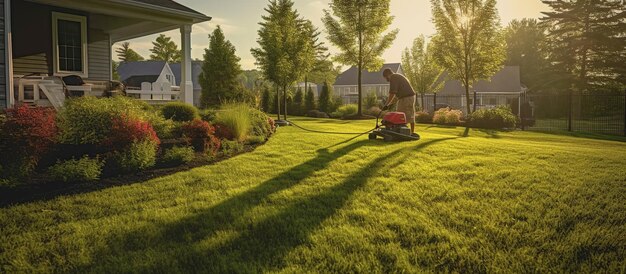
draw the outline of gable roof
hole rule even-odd
[[[491,77],[489,81],[485,80],[481,80],[475,83],[472,89],[478,92],[522,92],[522,85],[520,81],[520,73],[519,66],[504,66],[501,70]],[[459,80],[447,80],[439,94],[444,95],[449,95],[464,94],[465,90]],[[444,80],[448,73],[444,73],[441,79]]]
[[[192,76],[191,78],[193,83],[194,89],[198,89],[200,88],[199,81],[199,76],[202,71],[202,61],[192,61]],[[180,86],[181,78],[181,64],[179,63],[171,63],[170,67],[175,77],[176,83],[176,85]]]
[[[383,70],[386,68],[390,68],[394,73],[398,73],[401,69],[401,63],[390,63],[388,64],[384,64],[381,69],[377,71],[371,72],[364,70],[362,72],[362,85],[383,84],[388,84],[386,80],[382,75]],[[335,86],[344,85],[357,85],[358,79],[358,73],[356,66],[352,66],[352,67],[339,75],[336,80],[334,84]]]
[[[134,76],[156,76],[160,75],[166,63],[165,61],[137,61],[135,62],[121,62],[118,67],[118,74],[120,77],[120,81],[124,82],[127,79]]]
[[[183,5],[176,2],[172,0],[129,0],[131,1],[150,5],[162,7],[171,9],[184,12],[195,14],[203,17],[207,17],[207,16],[201,13]]]

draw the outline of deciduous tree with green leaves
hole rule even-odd
[[[435,59],[439,65],[447,71],[449,77],[460,81],[465,88],[467,112],[468,115],[472,113],[470,106],[470,89],[476,81],[489,78],[500,70],[506,56],[505,51],[505,41],[501,29],[495,0],[431,0],[433,11],[433,19],[437,32],[432,41],[435,48]]]
[[[413,44],[411,48],[406,48],[402,55],[402,64],[404,73],[415,90],[421,97],[421,107],[423,111],[425,105],[424,98],[424,93],[436,93],[442,89],[445,82],[441,78],[444,71],[435,61],[434,54],[435,49],[433,47],[432,43],[426,43],[425,37],[421,35],[413,41]]]
[[[153,48],[149,50],[153,53],[149,56],[151,60],[165,61],[174,63],[181,62],[182,54],[175,42],[171,40],[171,37],[168,37],[163,34],[160,34],[153,43]]]
[[[315,41],[311,39],[311,29],[312,25],[310,21],[303,19],[293,7],[294,3],[290,0],[270,0],[268,7],[264,8],[267,14],[262,16],[263,21],[259,23],[261,27],[258,32],[259,36],[257,40],[260,48],[254,48],[250,51],[256,60],[256,64],[261,68],[264,78],[272,82],[283,90],[284,119],[287,120],[287,90],[294,82],[303,77],[305,72],[310,71],[315,59]],[[280,105],[278,115],[280,120]]]
[[[242,72],[241,67],[239,63],[240,59],[236,54],[235,47],[225,37],[219,24],[216,29],[209,36],[209,48],[205,50],[201,73],[199,76],[199,82],[202,88],[202,93],[201,102],[204,107],[212,106],[216,106],[226,101],[231,101],[241,99],[242,86],[239,80],[239,76]]]
[[[119,59],[123,62],[142,61],[145,59],[135,51],[134,50],[130,48],[130,43],[128,42],[124,42],[115,50],[117,54]]]
[[[520,78],[522,83],[529,87],[530,90],[540,89],[544,83],[549,82],[544,78],[552,78],[545,75],[548,68],[546,44],[546,29],[535,19],[523,18],[525,19],[511,21],[505,29],[505,38],[507,46],[507,57],[505,63],[507,65],[520,67]]]
[[[322,20],[326,27],[328,34],[328,40],[333,44],[338,47],[341,52],[335,56],[335,60],[343,64],[357,67],[358,75],[357,79],[358,93],[358,115],[362,116],[362,70],[375,71],[380,69],[383,64],[382,53],[391,46],[397,35],[398,30],[393,30],[383,35],[392,22],[394,16],[390,16],[390,0],[332,0],[330,10],[324,10],[325,15]]]

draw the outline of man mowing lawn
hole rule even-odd
[[[392,101],[397,97],[398,99],[397,108],[396,106],[397,111],[405,113],[406,120],[410,122],[412,135],[414,133],[415,123],[415,92],[407,78],[400,74],[393,73],[391,69],[387,68],[383,72],[383,76],[390,84],[389,97],[382,110],[387,110]]]

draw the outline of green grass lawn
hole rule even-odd
[[[389,143],[367,140],[367,135],[349,141],[350,136],[307,133],[292,127],[279,129],[269,142],[253,151],[215,164],[135,184],[0,209],[0,273],[33,272],[228,272],[418,272],[429,271],[506,272],[586,272],[590,271],[625,272],[626,265],[626,143],[528,132],[498,132],[471,130],[464,135],[464,128],[440,128],[421,125],[417,129],[423,140],[409,143]],[[363,131],[373,126],[373,121],[336,121],[298,118],[299,125],[322,130]]]

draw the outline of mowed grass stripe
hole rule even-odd
[[[212,165],[131,185],[0,209],[0,272],[42,271],[101,272],[145,271],[150,272],[303,272],[310,271],[355,272],[491,271],[506,272],[604,271],[619,272],[625,268],[626,196],[626,147],[624,143],[527,132],[499,132],[470,130],[465,138],[465,129],[418,126],[422,141],[407,143],[388,143],[367,140],[367,135],[350,141],[351,136],[307,133],[292,127],[283,128],[266,144],[249,153]],[[299,125],[321,130],[361,132],[373,127],[373,121],[342,121],[295,118]]]

